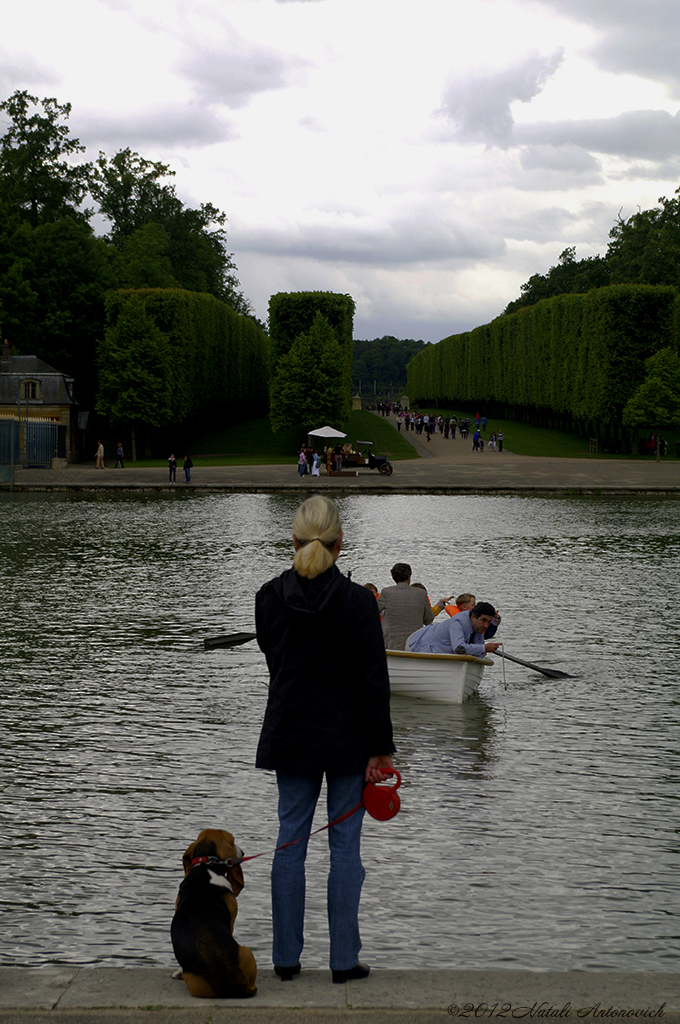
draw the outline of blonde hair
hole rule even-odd
[[[468,604],[476,601],[475,596],[469,593],[465,593],[458,596],[455,600],[456,606],[460,607],[464,604]]]
[[[331,552],[340,537],[341,525],[337,507],[332,501],[320,495],[315,495],[303,503],[298,509],[294,517],[293,528],[294,536],[299,546],[294,559],[293,567],[300,575],[311,579],[321,574],[331,567],[335,560]]]

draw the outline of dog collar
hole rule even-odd
[[[222,865],[228,867],[239,866],[243,858],[232,858],[225,860],[221,860],[213,856],[201,856],[193,859],[190,864],[190,869],[196,866],[204,864],[213,865]]]

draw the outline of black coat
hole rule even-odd
[[[335,566],[310,581],[291,569],[263,586],[256,596],[256,625],[258,642],[265,655],[270,673],[269,695],[255,765],[292,774],[327,772],[334,775],[363,773],[370,757],[394,752],[389,706],[389,678],[375,595],[344,577]]]

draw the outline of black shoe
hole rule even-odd
[[[275,965],[274,968],[275,974],[280,977],[282,981],[289,981],[293,979],[293,977],[299,974],[301,970],[301,964],[299,963],[291,967],[285,966],[279,966]]]
[[[370,972],[370,967],[361,963],[357,963],[353,968],[346,970],[333,970],[332,975],[333,983],[344,983],[350,980],[358,980],[366,978]]]

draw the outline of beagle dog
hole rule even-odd
[[[235,844],[233,836],[225,830],[205,829],[189,846],[182,857],[185,877],[180,886],[171,927],[171,935],[174,952],[183,972],[183,978],[192,996],[207,998],[240,998],[254,996],[256,992],[256,961],[250,949],[237,943],[232,934],[237,911],[237,897],[244,886],[243,875],[240,863],[243,853]]]

